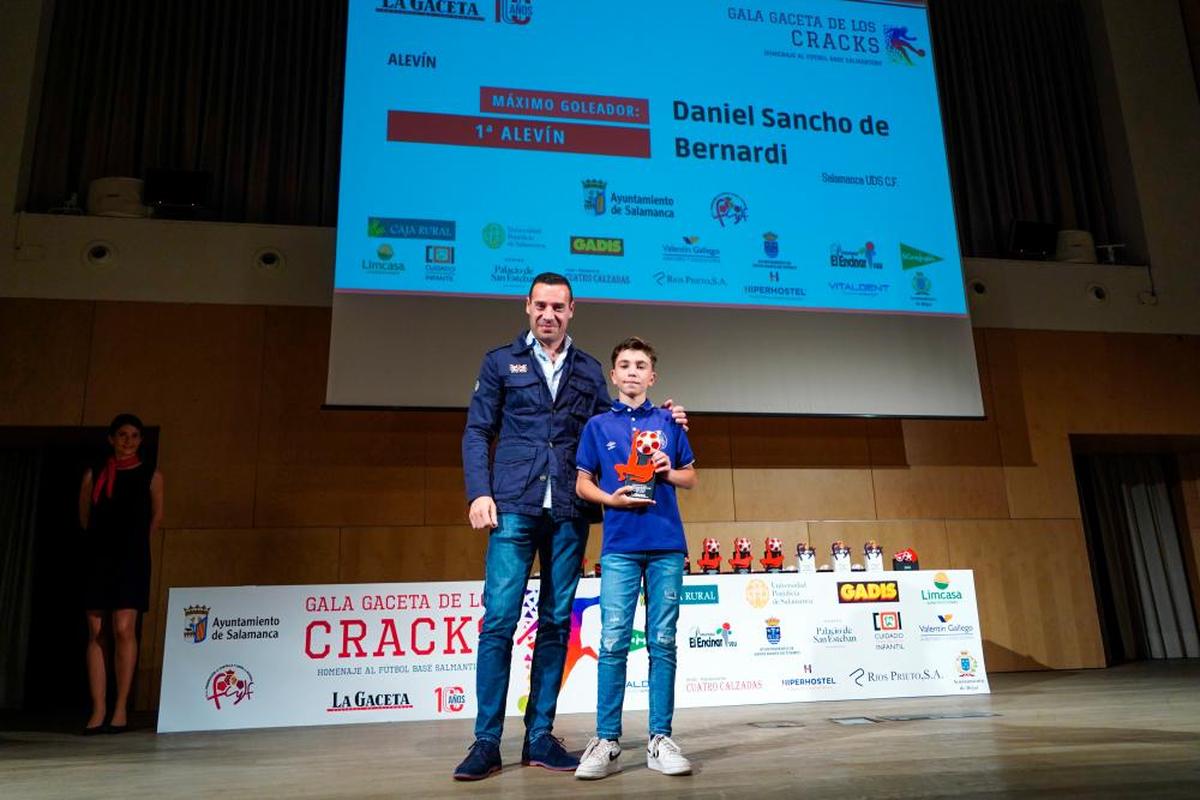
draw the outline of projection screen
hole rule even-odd
[[[658,396],[675,395],[696,411],[830,415],[981,416],[982,408],[961,267],[924,2],[817,0],[732,5],[712,2],[450,2],[446,0],[352,0],[349,13],[334,305],[327,402],[332,406],[464,408],[484,351],[512,340],[526,324],[522,300],[537,272],[558,271],[571,279],[578,307],[570,331],[577,345],[606,362],[612,343],[636,333],[661,351]]]

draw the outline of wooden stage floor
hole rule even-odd
[[[1088,671],[993,675],[991,697],[839,702],[680,710],[675,717],[676,737],[698,768],[693,776],[669,778],[647,770],[643,759],[645,712],[625,714],[624,772],[599,782],[576,781],[571,775],[519,767],[521,720],[508,719],[504,772],[480,783],[456,784],[448,776],[470,742],[472,722],[464,720],[212,733],[156,735],[148,729],[117,736],[82,737],[52,730],[22,717],[8,717],[0,734],[0,798],[122,798],[219,797],[226,798],[489,797],[721,797],[892,798],[975,797],[1200,797],[1200,662],[1175,661]],[[564,715],[556,729],[576,751],[587,742],[592,715]],[[842,725],[833,718],[962,713],[994,715]]]

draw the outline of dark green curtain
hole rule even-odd
[[[27,648],[32,607],[34,548],[39,480],[43,458],[38,450],[0,449],[0,709],[19,709],[24,699]]]
[[[930,16],[950,167],[961,241],[966,255],[995,258],[1007,255],[1012,221],[1027,220],[1090,231],[1098,244],[1123,241],[1117,226],[1115,202],[1102,131],[1083,12],[1078,0],[929,0]]]
[[[84,198],[89,181],[104,176],[144,177],[146,167],[208,171],[213,174],[214,212],[223,220],[332,226],[336,221],[346,18],[346,3],[333,0],[292,0],[278,3],[255,0],[57,0],[52,25],[27,209],[35,212],[58,205],[74,191]]]

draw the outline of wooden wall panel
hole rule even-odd
[[[0,300],[0,425],[106,424],[113,413],[130,408],[161,429],[162,463],[167,480],[167,530],[155,545],[155,606],[146,617],[139,677],[140,704],[156,694],[164,632],[175,624],[160,613],[169,586],[480,578],[488,536],[466,526],[460,452],[464,412],[323,410],[330,325],[329,309]],[[1073,433],[1200,434],[1200,337],[986,330],[975,332],[986,420],[790,419],[694,414],[689,434],[702,476],[698,490],[679,495],[692,556],[706,536],[718,537],[727,552],[735,536],[749,536],[758,552],[766,535],[813,542],[824,562],[832,539],[847,539],[857,551],[868,537],[880,541],[887,555],[906,544],[917,548],[925,567],[969,567],[977,570],[989,670],[1098,666],[1102,660],[1095,606],[1082,540],[1069,437]],[[1183,486],[1194,555],[1200,550],[1200,460],[1180,459],[1193,478]],[[586,552],[591,565],[598,558],[603,537],[594,525]]]
[[[707,468],[697,465],[698,485],[694,490],[677,490],[676,495],[679,501],[681,516],[685,523],[735,519],[734,487],[733,470],[728,468]]]
[[[1034,462],[1033,466],[1005,466],[1004,473],[1008,500],[1009,516],[1015,519],[1026,518],[1079,518],[1081,514],[1070,445],[1066,432],[1038,433],[1031,438],[1030,451]]]
[[[91,343],[94,303],[88,302],[27,300],[4,298],[0,300],[0,425],[26,426],[45,425],[79,425],[82,419]]]
[[[454,411],[430,412],[423,415],[424,441],[424,524],[444,526],[464,525],[467,521],[468,505],[466,499],[461,453],[461,444],[466,421],[466,412]]]
[[[487,545],[487,532],[475,531],[466,525],[441,527],[359,527],[342,529],[339,558],[340,564],[338,582],[348,583],[447,580],[480,580],[484,573],[484,556]]]
[[[995,413],[990,370],[986,354],[986,337],[983,332],[977,330],[974,335],[978,369],[985,420],[903,420],[901,424],[907,464],[914,466],[948,466],[955,465],[979,467],[990,466],[998,467],[1003,464]]]
[[[916,466],[911,468],[872,469],[877,515],[880,519],[929,518],[1001,518],[1009,516],[1004,470],[999,467],[973,466]]]
[[[248,527],[252,525],[262,357],[263,308],[247,307],[105,302],[97,303],[84,424],[106,426],[116,412],[136,412],[148,425],[160,425],[160,462],[167,484],[164,526],[171,527]]]
[[[1070,669],[1105,666],[1093,588],[1080,521],[1066,520],[946,520],[951,568],[974,569],[987,669],[1001,671],[1029,669]]]
[[[995,422],[997,436],[1002,462],[1006,466],[1029,466],[1033,464],[1029,441],[1029,426],[1025,410],[1025,393],[1020,364],[1017,331],[1003,330],[985,330],[983,338],[986,349],[990,387],[990,413]]]
[[[729,420],[732,465],[739,468],[773,468],[865,466],[871,464],[865,420],[849,419],[764,417],[734,417]]]
[[[419,413],[351,410],[323,410],[327,372],[330,313],[328,309],[272,308],[266,311],[255,525],[267,527],[305,525],[422,525],[425,521],[426,418]]]
[[[872,519],[876,517],[870,469],[810,469],[735,469],[733,473],[736,519],[740,521],[771,520],[839,519]]]
[[[1102,432],[1127,433],[1156,433],[1164,431],[1181,434],[1200,434],[1200,343],[1200,337],[1164,336],[1137,334],[1107,334],[1104,367],[1107,378],[1106,406],[1114,412],[1107,420],[1109,427]]]
[[[339,545],[339,528],[320,528],[268,529],[193,529],[171,530],[164,537],[160,596],[165,608],[166,592],[173,587],[338,583]]]

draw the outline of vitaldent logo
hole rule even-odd
[[[921,600],[930,603],[955,603],[964,599],[961,591],[950,589],[950,578],[946,573],[938,571],[933,578],[934,590],[925,589],[921,590]]]

